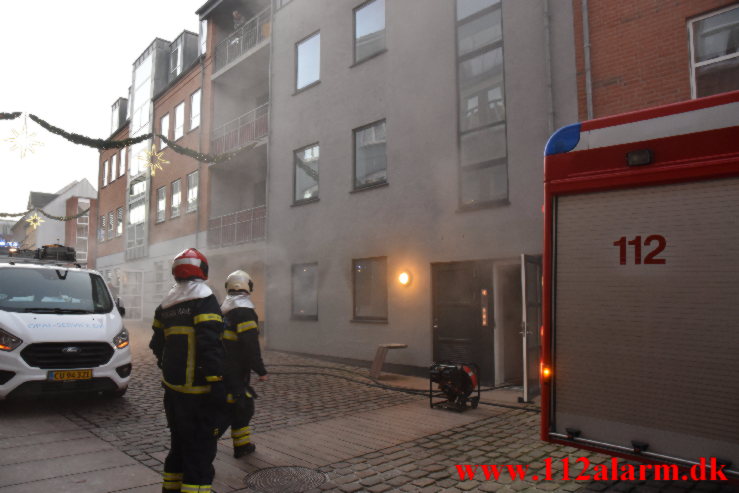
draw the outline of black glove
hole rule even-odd
[[[227,393],[225,384],[221,381],[211,383],[211,390],[209,395],[211,404],[218,408],[225,407],[227,403]]]

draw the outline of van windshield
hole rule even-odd
[[[62,268],[54,269],[30,268],[0,268],[0,309],[5,311],[66,314],[107,313],[112,311],[113,303],[103,280],[99,275],[87,272],[73,271]]]

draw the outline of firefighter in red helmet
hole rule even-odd
[[[164,464],[163,492],[210,492],[215,471],[212,464],[216,454],[217,440],[224,430],[223,416],[226,412],[226,392],[223,378],[225,367],[225,352],[222,344],[223,324],[221,312],[215,296],[205,282],[208,276],[208,261],[197,249],[189,248],[175,257],[172,270],[176,283],[156,309],[150,346],[162,371],[162,380],[165,391],[164,406],[171,437],[171,447]]]
[[[242,270],[237,270],[228,276],[225,284],[227,295],[221,307],[224,317],[225,329],[223,337],[226,354],[226,373],[225,378],[231,415],[231,434],[234,450],[234,457],[238,458],[254,451],[255,447],[251,440],[250,421],[254,413],[256,394],[249,384],[252,369],[259,375],[259,381],[267,380],[267,372],[262,360],[258,337],[258,317],[250,297],[253,290],[253,282],[249,274]]]

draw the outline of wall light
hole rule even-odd
[[[398,276],[398,280],[400,284],[404,286],[408,286],[409,285],[411,281],[411,274],[405,271]]]

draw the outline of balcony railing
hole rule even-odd
[[[257,241],[265,239],[266,227],[266,206],[260,206],[250,209],[240,211],[209,219],[207,241],[209,248],[215,248],[224,247]]]
[[[271,15],[270,8],[268,7],[242,25],[216,46],[215,57],[215,72],[217,72],[263,41],[269,38],[271,29]]]
[[[223,154],[237,149],[246,145],[251,142],[258,140],[267,136],[269,128],[269,102],[213,130],[213,137],[211,141],[211,153],[216,154]]]

